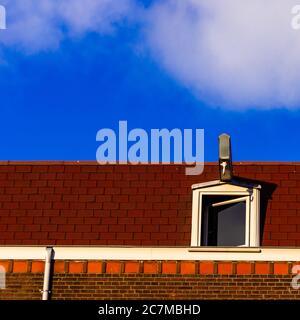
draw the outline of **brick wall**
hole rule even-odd
[[[1,162],[0,167],[0,245],[106,245],[165,246],[190,246],[191,228],[191,203],[192,197],[191,184],[218,179],[218,166],[214,163],[205,164],[204,174],[197,176],[186,176],[184,165],[98,165],[94,163],[60,162]],[[262,184],[262,246],[300,246],[300,163],[234,163],[235,176],[255,180]]]
[[[64,261],[56,261],[53,269],[52,299],[171,299],[300,299],[300,290],[292,289],[291,282],[293,275],[291,274],[292,266],[300,263],[292,262],[261,262],[183,261]],[[40,288],[42,290],[44,261],[15,261],[1,261],[0,264],[7,269],[7,288],[0,290],[0,299],[41,299]]]

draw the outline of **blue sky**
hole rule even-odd
[[[214,100],[218,94],[203,84],[203,91],[197,89],[166,64],[160,61],[161,54],[156,55],[154,50],[145,38],[145,26],[139,22],[118,22],[113,32],[97,32],[88,30],[79,36],[69,36],[61,38],[57,46],[29,51],[6,40],[0,44],[0,101],[1,124],[0,129],[0,160],[95,160],[95,152],[99,144],[95,139],[97,131],[102,128],[117,128],[119,120],[127,120],[129,128],[143,128],[148,131],[152,128],[203,128],[205,132],[205,161],[216,161],[218,156],[217,138],[220,133],[227,132],[232,136],[234,160],[300,161],[300,149],[297,144],[300,137],[300,101],[296,100],[286,105],[279,100],[267,101],[268,94],[262,99],[251,100],[247,94],[245,104],[241,103],[241,97],[235,100],[228,98]],[[7,30],[0,30],[0,43],[5,32],[10,33],[9,24]],[[291,82],[300,92],[300,82]],[[237,107],[233,108],[227,107],[231,103]],[[208,97],[205,88],[209,91]]]

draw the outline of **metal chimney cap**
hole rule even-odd
[[[224,133],[219,136],[219,159],[222,160],[220,159],[225,160],[223,159],[230,160],[231,158],[231,148],[230,135]]]

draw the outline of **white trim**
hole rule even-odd
[[[187,250],[190,252],[221,252],[226,253],[231,252],[250,253],[259,253],[263,250],[261,248],[257,247],[258,248],[248,247],[191,247],[191,248]]]
[[[223,184],[226,182],[222,182],[219,180],[214,180],[212,181],[206,182],[194,184],[190,187],[193,189],[196,189],[201,188],[208,187],[221,184]]]
[[[55,260],[126,260],[178,260],[217,261],[299,261],[300,253],[300,248],[248,248],[244,247],[234,248],[199,248],[185,247],[181,248],[171,247],[53,247]],[[28,247],[0,247],[0,260],[45,260],[45,247]]]
[[[261,189],[261,185],[257,184],[255,184],[245,181],[237,180],[233,180],[229,183],[230,182],[226,182],[219,180],[214,180],[212,181],[205,182],[194,184],[191,187],[192,191],[193,190],[201,188],[205,188],[214,186],[223,185],[230,185],[234,186],[247,188],[254,189]]]
[[[194,245],[196,246],[200,241],[199,237],[198,239],[200,233],[199,226],[201,226],[201,216],[199,210],[199,209],[201,206],[201,199],[200,194],[199,192],[195,193],[193,191],[192,208],[192,213],[193,211],[192,218],[192,222],[191,239],[191,243],[192,247]]]
[[[250,197],[252,196],[247,196],[246,199],[246,213],[245,220],[246,218],[246,223],[245,228],[246,226],[245,235],[245,246],[247,247],[251,247],[250,243],[251,239],[251,202]],[[259,245],[258,243],[257,245]]]
[[[201,246],[202,214],[202,195],[226,195],[242,197],[246,198],[246,219],[245,246],[256,247],[260,245],[260,239],[259,235],[260,229],[259,198],[260,192],[258,188],[250,188],[238,185],[224,183],[216,184],[217,181],[212,181],[205,184],[205,188],[203,183],[201,188],[194,188],[193,191],[192,219],[191,242],[191,246],[198,247],[196,246]],[[243,198],[238,198],[230,201],[241,201]]]

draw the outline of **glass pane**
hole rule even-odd
[[[214,208],[214,210],[217,216],[216,218],[217,224],[217,246],[238,246],[245,245],[245,240],[246,218],[246,203],[244,200],[243,202],[235,203]]]

